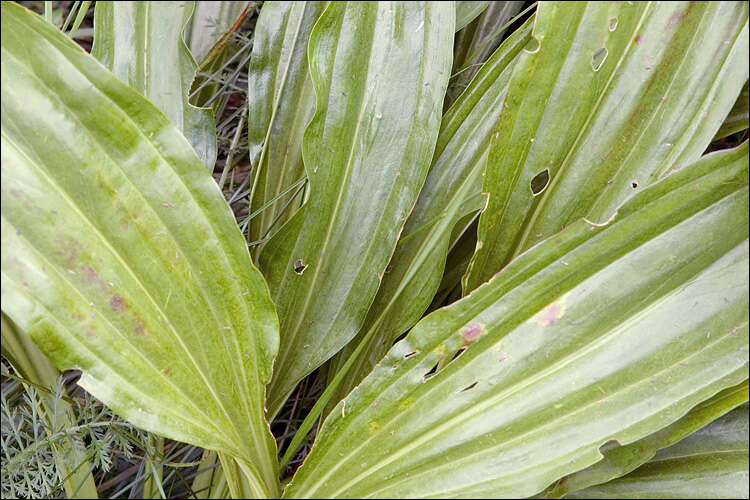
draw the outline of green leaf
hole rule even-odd
[[[280,348],[269,390],[269,414],[273,415],[297,382],[341,349],[360,330],[401,230],[427,174],[438,133],[443,99],[449,73],[455,10],[452,2],[419,4],[408,2],[331,3],[315,25],[309,43],[310,71],[316,95],[316,113],[304,135],[303,148],[304,165],[310,182],[309,200],[267,243],[260,255],[260,266],[267,278],[279,313],[282,334]]]
[[[303,134],[315,111],[315,92],[309,75],[307,53],[308,43],[313,26],[326,7],[327,2],[272,2],[264,2],[255,30],[252,58],[248,72],[248,134],[250,159],[255,171],[250,212],[254,213],[271,200],[277,199],[250,221],[250,241],[258,241],[265,237],[268,231],[280,228],[295,212],[301,203],[301,199],[288,206],[293,199],[294,192],[279,196],[289,187],[305,175],[302,153]]]
[[[608,224],[598,225],[582,220],[518,257],[499,274],[465,298],[426,317],[394,347],[367,378],[333,410],[323,424],[311,452],[283,496],[288,497],[522,497],[537,493],[556,479],[603,459],[599,448],[612,439],[626,446],[672,423],[701,401],[747,378],[748,346],[748,143],[739,148],[712,154],[631,198]]]
[[[498,47],[504,33],[503,26],[521,10],[524,2],[520,1],[493,1],[481,14],[464,28],[456,34],[454,45],[453,74],[448,90],[448,100],[451,104],[467,87],[482,65]],[[463,70],[464,65],[471,65]]]
[[[747,129],[749,125],[749,116],[750,112],[749,107],[750,106],[749,97],[750,92],[748,86],[748,82],[746,82],[739,95],[733,107],[725,119],[724,122],[715,136],[714,140],[723,138],[740,131]]]
[[[455,1],[456,9],[456,18],[455,31],[457,32],[467,25],[484,11],[493,2],[487,1]]]
[[[28,334],[59,369],[78,367],[83,371],[79,384],[136,426],[173,439],[224,452],[237,458],[253,483],[255,496],[277,494],[275,447],[263,413],[264,388],[278,344],[278,323],[264,279],[251,263],[244,240],[219,189],[183,136],[156,108],[50,24],[14,3],[2,3],[2,310]]]
[[[748,498],[748,427],[748,405],[745,404],[679,442],[659,452],[653,459],[627,476],[605,484],[574,493],[567,498]]]
[[[195,12],[185,30],[184,38],[192,56],[197,62],[202,62],[214,46],[230,29],[243,11],[248,5],[255,6],[258,2],[234,1],[195,1]]]
[[[483,190],[489,194],[488,206],[480,219],[476,254],[464,279],[464,295],[491,277],[517,255],[581,217],[600,222],[606,220],[626,197],[660,178],[669,171],[694,161],[703,153],[726,116],[748,76],[748,3],[622,2],[559,3],[545,2],[538,7],[532,40],[515,66],[489,155]]]
[[[17,327],[3,311],[1,315],[2,339],[2,356],[8,361],[19,376],[37,386],[53,389],[57,383],[59,372],[26,334]],[[71,439],[55,442],[56,460],[57,469],[64,481],[64,487],[67,498],[98,498],[98,494],[87,456],[86,450],[80,449]],[[50,429],[55,427],[50,420],[54,414],[58,427],[65,428],[75,425],[76,419],[71,406],[65,401],[57,401],[48,393],[41,393],[41,400]]]
[[[94,15],[95,34],[91,53],[118,77],[152,102],[185,136],[208,169],[212,172],[216,159],[216,134],[213,114],[210,109],[196,108],[188,102],[189,90],[195,75],[197,66],[183,39],[183,33],[195,7],[195,2],[175,1],[100,1],[95,4]]]
[[[604,459],[591,467],[562,478],[540,497],[547,498],[560,498],[567,494],[590,486],[602,484],[629,473],[652,458],[659,449],[669,446],[720,417],[748,400],[748,380],[738,385],[726,389],[692,409],[681,419],[649,436],[629,445],[602,451]]]
[[[426,310],[438,289],[451,242],[451,233],[462,218],[483,208],[486,202],[481,193],[482,178],[491,136],[509,80],[513,64],[530,36],[531,23],[516,32],[494,53],[467,90],[443,118],[429,173],[414,208],[410,214],[365,321],[357,336],[331,362],[331,372],[337,372],[371,328],[377,328],[377,334],[372,336],[360,359],[332,399],[334,405],[363,379],[386,353],[396,338],[415,324]]]

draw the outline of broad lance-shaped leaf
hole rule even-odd
[[[201,62],[218,41],[230,29],[244,9],[249,6],[254,6],[258,2],[236,1],[196,1],[194,12],[184,32],[184,39],[193,57],[197,62]]]
[[[734,103],[748,75],[748,3],[736,2],[601,2],[579,3],[543,2],[539,5],[534,26],[534,40],[524,51],[514,69],[488,159],[483,191],[489,194],[488,205],[480,219],[476,253],[464,280],[464,295],[486,281],[514,257],[584,215],[593,221],[605,221],[626,197],[653,182],[672,169],[697,160],[704,151]]]
[[[714,138],[714,140],[723,138],[734,133],[747,129],[749,124],[750,108],[750,91],[748,86],[748,82],[746,82],[735,104],[724,121],[724,122]]]
[[[281,344],[269,390],[269,414],[273,415],[298,381],[336,353],[357,333],[373,300],[404,223],[425,180],[439,130],[442,104],[449,73],[455,11],[453,2],[420,3],[404,2],[331,3],[315,25],[309,41],[310,72],[316,95],[316,113],[304,135],[303,148],[304,163],[310,184],[309,200],[269,241],[260,255],[260,265],[273,293],[281,325]]]
[[[652,458],[658,450],[669,446],[715,420],[748,400],[748,380],[740,384],[724,390],[693,408],[681,419],[649,436],[626,446],[616,446],[602,452],[605,458],[591,467],[562,478],[539,497],[543,498],[568,498],[567,494],[595,485],[602,484],[629,473]]]
[[[506,40],[483,67],[469,88],[443,118],[430,170],[415,206],[408,218],[382,280],[375,299],[358,334],[331,362],[331,372],[337,372],[371,328],[377,328],[377,333],[370,338],[367,346],[331,401],[335,404],[363,379],[387,352],[394,340],[417,322],[429,305],[439,285],[451,242],[451,233],[461,218],[484,207],[486,200],[481,194],[482,177],[491,135],[498,117],[513,63],[530,37],[532,24],[528,23]]]
[[[245,242],[219,189],[183,136],[156,108],[50,24],[13,2],[2,3],[2,310],[30,336],[59,369],[78,367],[83,371],[79,384],[135,425],[163,436],[235,455],[246,470],[258,496],[277,493],[275,446],[263,413],[264,389],[278,345],[278,321],[262,275],[252,266]]]
[[[296,212],[301,200],[293,200],[295,191],[278,196],[306,175],[301,153],[303,134],[315,111],[315,93],[309,75],[307,53],[308,43],[313,26],[326,7],[327,2],[284,2],[272,1],[264,3],[254,32],[253,51],[248,74],[248,137],[251,163],[254,167],[253,194],[250,213],[261,212],[250,221],[250,241],[258,241],[265,237],[268,231],[280,228]]]
[[[524,2],[520,1],[492,1],[486,9],[474,20],[456,34],[454,45],[453,73],[447,93],[447,103],[452,103],[467,87],[482,65],[500,44],[504,31],[500,29],[521,10]]]
[[[216,134],[213,114],[210,109],[196,108],[188,102],[190,85],[195,76],[197,66],[183,39],[184,30],[195,9],[195,2],[177,1],[100,1],[95,4],[94,17],[94,42],[91,53],[117,76],[152,102],[185,136],[208,169],[212,172],[216,159]]]
[[[17,327],[3,311],[0,318],[2,333],[2,356],[10,363],[16,374],[33,384],[53,390],[58,382],[59,372],[26,334]],[[55,461],[60,475],[64,482],[64,487],[67,498],[98,498],[98,494],[92,473],[86,450],[79,448],[70,437],[53,443],[55,450]],[[49,429],[63,429],[77,424],[75,415],[69,403],[63,400],[56,400],[47,393],[38,391]]]
[[[748,405],[745,404],[679,442],[659,452],[652,460],[626,476],[604,484],[571,494],[565,498],[747,498],[750,493],[748,487],[748,440],[749,436]]]
[[[467,25],[484,11],[493,2],[487,1],[455,1],[456,11],[455,31],[459,31]]]
[[[603,459],[599,448],[611,439],[626,445],[669,425],[698,403],[747,378],[748,346],[748,143],[737,149],[713,154],[663,180],[627,201],[608,224],[598,225],[582,220],[518,257],[491,280],[457,303],[425,317],[326,418],[308,457],[285,492],[285,497],[521,497],[538,493],[556,479]]]

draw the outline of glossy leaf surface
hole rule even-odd
[[[626,197],[661,178],[666,173],[700,158],[734,103],[748,74],[748,4],[739,2],[589,2],[542,2],[537,9],[533,37],[515,67],[489,154],[483,190],[489,194],[488,205],[480,220],[476,253],[464,280],[464,295],[486,281],[514,257],[580,217],[603,223]]]
[[[409,216],[364,324],[355,338],[334,360],[332,370],[337,371],[371,327],[378,329],[332,402],[336,403],[364,378],[387,352],[396,338],[416,323],[428,307],[438,288],[451,242],[451,233],[462,218],[483,208],[487,200],[481,193],[482,178],[491,135],[498,117],[514,61],[530,37],[530,23],[511,36],[493,55],[467,90],[443,118],[430,170],[415,206]]]
[[[624,477],[599,486],[575,493],[565,498],[749,498],[748,483],[748,406],[745,404],[679,442],[659,452],[651,461]]]
[[[292,185],[305,175],[302,153],[303,134],[315,111],[315,93],[309,73],[307,54],[308,43],[313,26],[326,7],[327,2],[288,2],[272,1],[264,3],[255,29],[253,50],[248,76],[248,136],[251,162],[255,169],[253,197],[250,211],[254,213],[264,207],[250,222],[250,241],[260,241],[271,230],[280,228],[295,212],[301,204],[301,197],[293,200],[295,191],[279,196]],[[270,206],[264,206],[273,199],[277,199]]]
[[[285,497],[522,497],[538,493],[556,479],[601,460],[600,447],[612,439],[624,445],[636,441],[681,418],[692,406],[747,378],[748,346],[748,143],[739,148],[709,156],[641,192],[621,207],[610,224],[597,226],[582,220],[520,256],[489,282],[461,300],[426,317],[403,340],[396,344],[376,368],[325,420],[311,452],[286,491]]]
[[[331,3],[316,24],[309,42],[310,71],[316,96],[316,112],[304,135],[303,154],[310,190],[308,202],[274,235],[260,254],[260,266],[268,280],[278,311],[281,327],[281,345],[269,391],[269,412],[273,415],[296,383],[344,346],[357,333],[374,298],[406,218],[427,175],[440,124],[441,108],[449,73],[455,8],[452,2],[425,3],[395,2]]]
[[[213,113],[209,110],[192,106],[188,101],[190,87],[195,75],[197,66],[183,39],[183,32],[194,11],[195,2],[175,1],[100,1],[95,4],[94,17],[95,32],[92,54],[123,81],[143,95],[165,114],[170,121],[183,133],[208,169],[212,171],[216,158],[216,134]]]
[[[14,3],[2,3],[2,308],[60,369],[78,367],[83,371],[79,384],[134,425],[176,440],[226,452],[241,461],[253,483],[255,495],[274,495],[277,489],[275,447],[263,414],[264,388],[278,344],[278,323],[265,281],[252,264],[243,239],[219,189],[183,136],[156,108],[50,24]]]

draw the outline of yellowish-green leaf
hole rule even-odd
[[[748,348],[748,143],[737,149],[712,154],[644,190],[620,207],[612,221],[599,226],[583,220],[522,254],[487,283],[460,301],[425,317],[326,418],[308,457],[284,493],[284,497],[521,497],[536,494],[558,478],[602,460],[600,448],[609,441],[630,444],[676,421],[697,404],[747,378]]]
[[[252,264],[244,240],[219,189],[187,141],[161,112],[50,24],[15,3],[5,2],[2,6],[2,300],[3,309],[60,369],[81,368],[80,385],[135,425],[161,435],[232,455],[248,477],[255,496],[274,496],[277,492],[275,445],[264,417],[264,389],[278,345],[278,323],[266,284]]]

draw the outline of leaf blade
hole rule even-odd
[[[274,296],[282,326],[282,342],[269,392],[269,413],[273,415],[297,382],[334,354],[356,334],[373,299],[404,222],[426,176],[439,125],[442,100],[447,83],[450,60],[450,38],[455,12],[453,4],[382,3],[331,3],[316,24],[309,42],[310,69],[316,92],[316,113],[304,134],[303,157],[311,188],[308,202],[274,235],[261,252],[259,262]],[[398,80],[399,100],[387,83]],[[361,196],[366,185],[370,196]]]
[[[694,405],[746,378],[748,321],[747,316],[747,151],[747,143],[738,149],[711,155],[645,190],[622,206],[611,223],[598,227],[582,221],[523,254],[489,282],[460,301],[425,318],[401,342],[397,343],[370,375],[327,417],[309,456],[285,492],[285,497],[310,496],[528,496],[537,493],[556,478],[600,461],[599,447],[613,438],[626,445],[678,419]],[[430,368],[442,361],[448,362],[432,376]]]
[[[247,463],[258,495],[276,492],[275,447],[263,414],[264,387],[278,343],[277,321],[264,279],[251,263],[246,245],[219,190],[184,137],[157,109],[62,34],[21,6],[2,4],[2,197],[2,294],[4,311],[23,328],[59,368],[81,367],[81,385],[133,424],[167,437],[226,452]]]
[[[211,109],[192,106],[189,102],[189,91],[196,72],[197,66],[183,39],[185,28],[193,14],[196,2],[189,1],[145,2],[124,1],[120,2],[103,1],[96,3],[94,14],[94,42],[91,53],[123,81],[135,89],[157,106],[186,137],[209,171],[213,171],[217,152],[214,117]],[[177,61],[166,65],[165,61]]]
[[[489,193],[488,207],[479,224],[477,250],[463,281],[464,295],[488,279],[517,255],[584,215],[593,221],[605,221],[625,198],[669,172],[699,158],[724,119],[747,76],[748,9],[743,4],[620,3],[568,4],[545,3],[539,6],[533,31],[539,42],[527,49],[516,66],[492,146],[483,191]],[[540,194],[530,188],[535,177],[546,171],[548,181]]]

